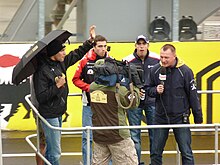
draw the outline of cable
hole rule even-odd
[[[169,124],[170,124],[170,120],[168,115],[167,112],[166,108],[165,108],[161,95],[163,94],[160,94],[160,100],[165,113],[168,123]]]

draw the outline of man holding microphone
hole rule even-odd
[[[176,56],[176,50],[174,46],[170,44],[166,44],[161,48],[160,55],[160,63],[153,67],[150,73],[150,80],[147,85],[147,91],[149,96],[157,98],[156,99],[155,125],[185,124],[189,124],[189,117],[192,111],[194,118],[194,123],[199,124],[203,122],[202,112],[200,104],[198,97],[193,73],[191,69],[181,60]],[[174,135],[181,153],[183,165],[194,165],[194,159],[191,147],[191,135],[190,128],[186,127],[185,128],[173,128]],[[169,133],[169,128],[156,128],[154,131],[154,137],[152,146],[151,161],[151,165],[162,165],[162,155]]]

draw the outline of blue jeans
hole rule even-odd
[[[61,154],[61,144],[60,146],[61,138],[61,131],[55,130],[53,130],[46,125],[41,121],[42,128],[44,132],[46,140],[46,149],[45,158],[53,165],[57,165],[61,164],[59,162]],[[57,127],[61,127],[62,125],[62,117],[59,117],[55,118],[50,118],[46,119],[48,123],[49,123],[53,126]]]
[[[83,106],[82,122],[82,126],[84,127],[88,126],[92,126],[92,114],[91,107],[89,106]],[[82,136],[82,148],[83,164],[86,165],[87,165],[87,135],[86,131],[83,131]],[[92,141],[93,137],[92,135],[92,131],[90,131],[90,162],[92,162]]]
[[[194,160],[192,151],[191,146],[191,133],[189,128],[173,128],[174,135],[180,151],[181,152],[182,160],[182,165],[194,165]],[[154,134],[156,138],[153,139],[153,150],[150,157],[151,157],[151,165],[162,165],[162,154],[169,134],[169,128],[159,128],[154,130]]]
[[[154,121],[155,110],[155,106],[151,105],[147,105],[143,108],[141,108],[131,109],[127,111],[128,117],[129,125],[141,125],[141,121],[143,116],[143,111],[145,112],[146,120],[148,125],[152,125]],[[132,129],[130,130],[131,134],[131,137],[134,142],[138,158],[139,164],[141,163],[141,130],[139,129]],[[150,150],[150,152],[152,152],[152,148],[153,132],[155,130],[152,129],[147,130],[149,131]]]

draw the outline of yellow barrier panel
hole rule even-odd
[[[177,56],[184,60],[187,65],[192,68],[197,79],[201,80],[198,85],[201,86],[201,90],[220,90],[220,67],[219,63],[220,51],[220,42],[173,42],[172,44],[176,47],[177,51]],[[211,121],[213,123],[220,123],[220,113],[218,110],[220,109],[220,105],[218,102],[220,99],[220,94],[214,94],[211,96],[207,94],[202,94],[201,97],[202,106],[204,117],[204,123],[207,123],[207,121]],[[66,122],[62,123],[64,127],[81,127],[82,113],[82,106],[81,99],[78,95],[77,97],[69,96],[68,101],[68,109],[67,111],[69,115]],[[23,119],[24,113],[25,111],[23,105],[21,104],[17,112],[11,117],[7,126],[8,129],[17,130],[31,130],[35,129],[35,124],[34,119],[32,113],[29,119]],[[107,44],[111,47],[110,55],[115,58],[119,60],[126,56],[134,51],[134,43],[111,43]],[[76,70],[77,64],[69,68],[67,72],[67,76],[69,85],[70,93],[81,93],[81,90],[74,86],[72,82],[72,78]],[[160,48],[168,42],[158,42],[156,43],[150,43],[150,50],[159,54]],[[66,50],[68,52],[73,49],[78,47],[80,44],[70,44],[72,45],[67,45]],[[191,114],[191,123],[193,123],[193,119]]]

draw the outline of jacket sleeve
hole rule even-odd
[[[63,88],[57,88],[56,84],[53,83],[49,84],[50,80],[47,75],[44,74],[43,71],[40,71],[34,74],[34,87],[37,100],[40,103],[38,104],[43,104],[49,101],[54,99],[54,97],[61,95],[64,90]]]
[[[83,80],[83,77],[86,75],[83,75],[83,69],[85,66],[87,62],[87,58],[85,56],[80,62],[76,70],[75,75],[74,75],[72,80],[73,84],[84,91],[89,92],[89,90],[90,84],[85,83]]]
[[[189,69],[186,74],[185,81],[185,85],[186,89],[185,89],[188,96],[188,100],[190,105],[190,107],[192,110],[192,111],[194,118],[194,123],[199,124],[203,122],[203,118],[202,111],[200,103],[198,96],[197,89],[196,90],[196,85],[193,73],[191,69]]]
[[[84,42],[83,45],[79,46],[78,48],[73,51],[72,51],[65,57],[64,61],[66,69],[70,66],[71,66],[81,59],[82,59],[85,54],[93,47],[91,42],[88,40]]]

